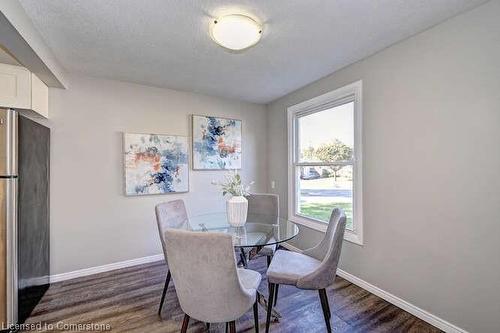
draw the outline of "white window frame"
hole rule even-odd
[[[347,163],[353,166],[353,231],[346,229],[344,239],[359,245],[363,245],[363,203],[362,199],[363,195],[362,178],[362,82],[361,80],[322,95],[300,103],[287,108],[288,138],[288,219],[296,223],[321,232],[325,232],[329,223],[298,214],[298,194],[296,190],[299,168],[308,163],[298,163],[299,154],[298,149],[297,135],[298,131],[297,120],[302,116],[326,110],[350,102],[354,102],[354,154],[352,162]],[[323,164],[314,162],[309,164],[319,165]]]

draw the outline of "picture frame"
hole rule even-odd
[[[192,164],[193,170],[237,170],[241,169],[242,153],[242,120],[224,117],[201,115],[192,115]]]
[[[126,196],[156,195],[189,192],[189,138],[185,136],[143,133],[123,133],[124,175],[124,192]]]

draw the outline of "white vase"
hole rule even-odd
[[[243,196],[234,196],[229,199],[226,202],[227,219],[229,224],[236,227],[245,225],[247,219],[248,205],[248,200]]]

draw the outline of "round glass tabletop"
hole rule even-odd
[[[200,215],[189,217],[190,228],[194,231],[230,233],[233,237],[233,242],[235,247],[254,247],[277,244],[291,239],[298,235],[299,231],[298,227],[292,222],[280,217],[274,216],[255,214],[248,214],[247,221],[244,226],[238,227],[231,226],[227,221],[227,216],[225,212],[222,213],[213,213]]]

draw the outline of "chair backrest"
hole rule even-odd
[[[212,233],[188,231],[175,229],[168,229],[165,233],[169,267],[172,274],[177,294],[182,310],[191,317],[204,322],[228,322],[240,317],[252,306],[255,296],[242,286],[238,276],[234,251],[232,236],[224,233]]]
[[[155,210],[159,234],[166,261],[166,251],[165,236],[165,232],[168,228],[183,229],[189,229],[189,222],[186,209],[183,200],[174,200],[172,201],[166,202],[156,205]]]
[[[248,201],[248,217],[249,221],[250,221],[257,216],[261,223],[275,224],[279,215],[279,199],[278,195],[272,194],[251,194],[246,197]]]
[[[343,211],[336,207],[332,212],[327,230],[324,238],[318,245],[310,249],[303,251],[303,254],[310,256],[318,260],[322,261],[321,265],[313,272],[298,280],[297,287],[305,289],[322,289],[327,287],[332,284],[335,278],[342,247],[346,224],[346,217]]]

